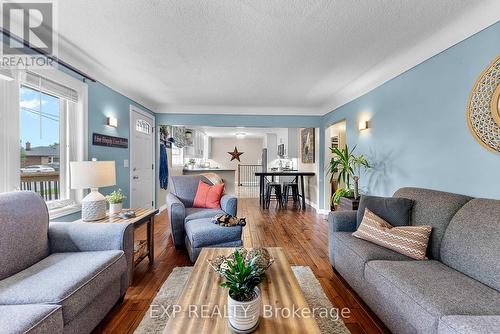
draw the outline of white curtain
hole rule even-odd
[[[74,161],[81,161],[86,160],[86,144],[87,138],[86,127],[82,126],[86,122],[82,102],[77,103],[65,100],[66,112],[65,112],[67,128],[66,128],[64,142],[66,147],[64,159],[65,163],[65,170],[61,177],[63,177],[67,180],[65,190],[69,192],[70,196],[68,196],[78,202],[80,202],[83,197],[83,190],[78,190],[70,189],[70,179],[69,162]]]
[[[20,184],[20,146],[19,123],[19,107],[20,109],[19,94],[20,86],[17,73],[13,73],[14,80],[10,81],[0,79],[0,192],[12,191],[18,189]]]

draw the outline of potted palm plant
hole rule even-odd
[[[109,204],[109,214],[112,215],[120,213],[123,208],[123,202],[126,197],[122,192],[121,189],[116,190],[106,196],[106,198]]]
[[[228,288],[228,318],[230,326],[236,331],[242,333],[251,333],[258,325],[261,305],[260,300],[260,291],[257,286],[264,280],[264,271],[258,264],[260,256],[252,257],[249,261],[245,261],[245,257],[240,250],[236,250],[230,258],[225,262],[225,270],[220,271],[225,280],[220,286],[224,288]]]
[[[337,147],[330,147],[333,156],[330,161],[328,168],[328,172],[330,175],[330,182],[333,182],[336,175],[338,184],[343,184],[345,188],[339,187],[332,197],[332,201],[337,204],[339,203],[341,197],[353,198],[355,199],[359,198],[359,179],[362,168],[366,169],[370,168],[369,162],[367,160],[363,155],[356,156],[354,153],[356,145],[351,151],[347,145],[341,149]],[[351,189],[351,180],[355,181]]]

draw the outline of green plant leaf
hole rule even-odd
[[[264,277],[263,274],[255,264],[257,256],[251,259],[246,264],[244,256],[238,251],[233,252],[233,260],[227,260],[227,265],[228,267],[223,273],[225,280],[220,286],[229,289],[229,294],[233,299],[241,301],[247,300],[252,297],[256,286],[261,283]]]
[[[363,155],[355,156],[354,153],[356,146],[351,149],[350,150],[347,144],[344,148],[340,149],[336,147],[331,147],[332,157],[327,170],[330,175],[330,182],[333,182],[335,174],[337,174],[336,180],[339,184],[343,182],[347,188],[351,188],[351,178],[355,176],[359,178],[361,166],[366,169],[370,168],[370,164]],[[335,194],[332,199],[336,202]]]

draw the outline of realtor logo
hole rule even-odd
[[[54,3],[49,1],[37,2],[36,0],[31,2],[18,2],[8,1],[2,2],[1,10],[2,12],[1,16],[2,20],[1,25],[3,29],[1,48],[2,64],[7,67],[11,67],[16,63],[16,67],[39,66],[47,65],[51,61],[45,56],[56,56],[56,47],[57,37],[55,33],[55,26]]]

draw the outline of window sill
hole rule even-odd
[[[70,205],[60,208],[49,210],[49,218],[50,220],[66,216],[71,214],[76,213],[81,211],[81,205],[79,204],[72,204],[74,205]]]

